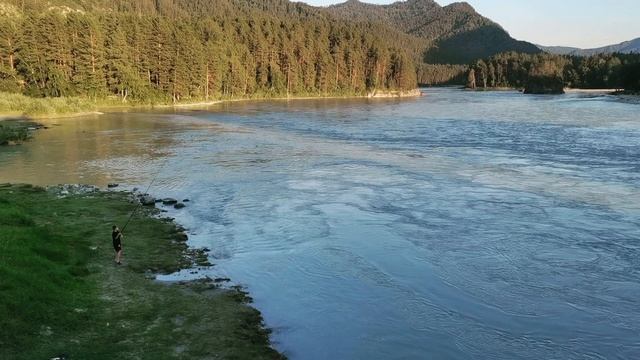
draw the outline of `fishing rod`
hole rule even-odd
[[[149,184],[143,194],[148,194],[148,192],[160,174],[162,170],[167,163],[169,159],[169,157],[167,157],[161,165]],[[135,214],[142,204],[142,202],[138,200],[138,203],[130,215],[127,221],[123,227],[121,231],[123,233]]]

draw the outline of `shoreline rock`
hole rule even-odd
[[[140,203],[144,206],[155,206],[155,205],[157,201],[155,198],[147,194],[139,197],[139,199]]]
[[[174,205],[178,203],[178,201],[176,199],[172,198],[165,198],[163,199],[162,200],[162,204],[165,205]]]

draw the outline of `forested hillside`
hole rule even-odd
[[[405,33],[422,40],[422,47],[418,58],[424,62],[434,64],[467,64],[480,58],[486,58],[502,52],[513,51],[524,53],[538,53],[542,51],[538,47],[530,43],[513,39],[502,27],[479,14],[467,3],[455,3],[442,7],[433,0],[415,0],[399,1],[389,5],[373,5],[360,2],[356,0],[350,0],[345,3],[333,6],[328,9],[334,16],[355,21],[371,21],[385,24],[401,30]]]
[[[633,73],[622,65],[633,62],[633,57],[603,56],[585,60],[541,54],[534,45],[513,39],[498,25],[480,15],[465,2],[442,7],[432,0],[410,0],[382,6],[361,3],[354,0],[327,9],[281,0],[0,0],[0,91],[25,94],[34,97],[59,97],[76,96],[94,99],[118,99],[122,101],[157,102],[197,101],[224,98],[349,95],[362,95],[379,90],[406,90],[421,85],[464,84],[471,64],[481,87],[519,86],[534,72],[555,72],[570,86],[593,87],[623,87],[624,74]],[[548,71],[546,64],[553,64],[554,71]]]
[[[0,0],[0,91],[19,92],[35,97],[78,96],[94,97],[118,96],[123,100],[147,100],[174,101],[228,97],[349,94],[362,94],[375,89],[407,89],[416,87],[416,73],[412,56],[392,29],[370,22],[353,23],[333,18],[325,12],[305,5],[281,0],[26,0]]]

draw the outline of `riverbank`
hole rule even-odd
[[[133,102],[123,103],[117,98],[93,99],[74,97],[46,98],[34,98],[18,94],[0,92],[0,120],[21,118],[34,119],[47,119],[75,117],[89,115],[99,115],[106,112],[128,111],[134,109],[155,109],[205,107],[227,102],[233,102],[263,100],[294,100],[327,99],[372,98],[393,98],[416,97],[422,95],[419,89],[404,91],[380,90],[365,94],[359,94],[337,95],[333,94],[314,96],[263,96],[228,98],[207,101],[199,100],[175,103],[153,102]]]
[[[506,87],[481,87],[471,88],[465,87],[463,88],[467,91],[486,92],[498,92],[513,91],[517,91],[522,92],[524,88]]]
[[[640,96],[640,90],[618,90],[614,92],[613,91],[613,95],[630,96]]]
[[[591,94],[596,95],[600,94],[613,95],[632,95],[630,96],[640,95],[640,91],[628,91],[616,89],[593,89],[571,88],[564,88],[563,91],[568,94]],[[511,87],[488,87],[486,88],[480,87],[474,89],[466,88],[464,90],[473,91],[477,91],[482,92],[486,91],[490,92],[513,91],[523,92],[525,90],[521,88]]]
[[[20,94],[0,92],[0,120],[15,118],[29,118],[33,119],[75,116],[79,116],[98,113],[98,107],[112,104],[107,100],[102,100],[97,102],[91,99],[75,97],[43,98],[33,98]]]
[[[159,358],[186,358],[193,359],[226,358],[276,359],[284,357],[269,346],[268,331],[263,326],[260,313],[246,304],[250,299],[240,288],[222,289],[216,280],[206,279],[191,282],[169,283],[154,280],[154,275],[171,273],[180,269],[208,265],[202,252],[187,248],[184,230],[167,219],[158,219],[156,208],[145,208],[134,216],[126,231],[123,266],[115,266],[109,233],[112,224],[124,224],[135,205],[132,195],[122,192],[101,192],[89,187],[77,187],[44,189],[27,185],[6,185],[0,185],[0,259],[0,359],[48,359],[60,356],[70,359]]]
[[[620,91],[617,89],[590,89],[570,88],[566,88],[564,89],[565,93],[575,93],[594,94],[616,94]]]
[[[391,90],[379,90],[371,92],[366,96],[369,98],[396,98],[417,97],[422,96],[422,92],[418,89],[414,89],[412,90],[408,90],[404,91],[400,90],[395,91]]]

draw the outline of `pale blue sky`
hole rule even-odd
[[[502,25],[513,37],[543,45],[557,45],[589,48],[612,44],[640,37],[640,0],[467,0],[477,11]],[[345,0],[304,0],[304,2],[318,6],[323,6],[341,2]],[[371,3],[386,4],[395,2],[391,0],[364,0]],[[449,0],[435,0],[443,6],[455,1]]]

